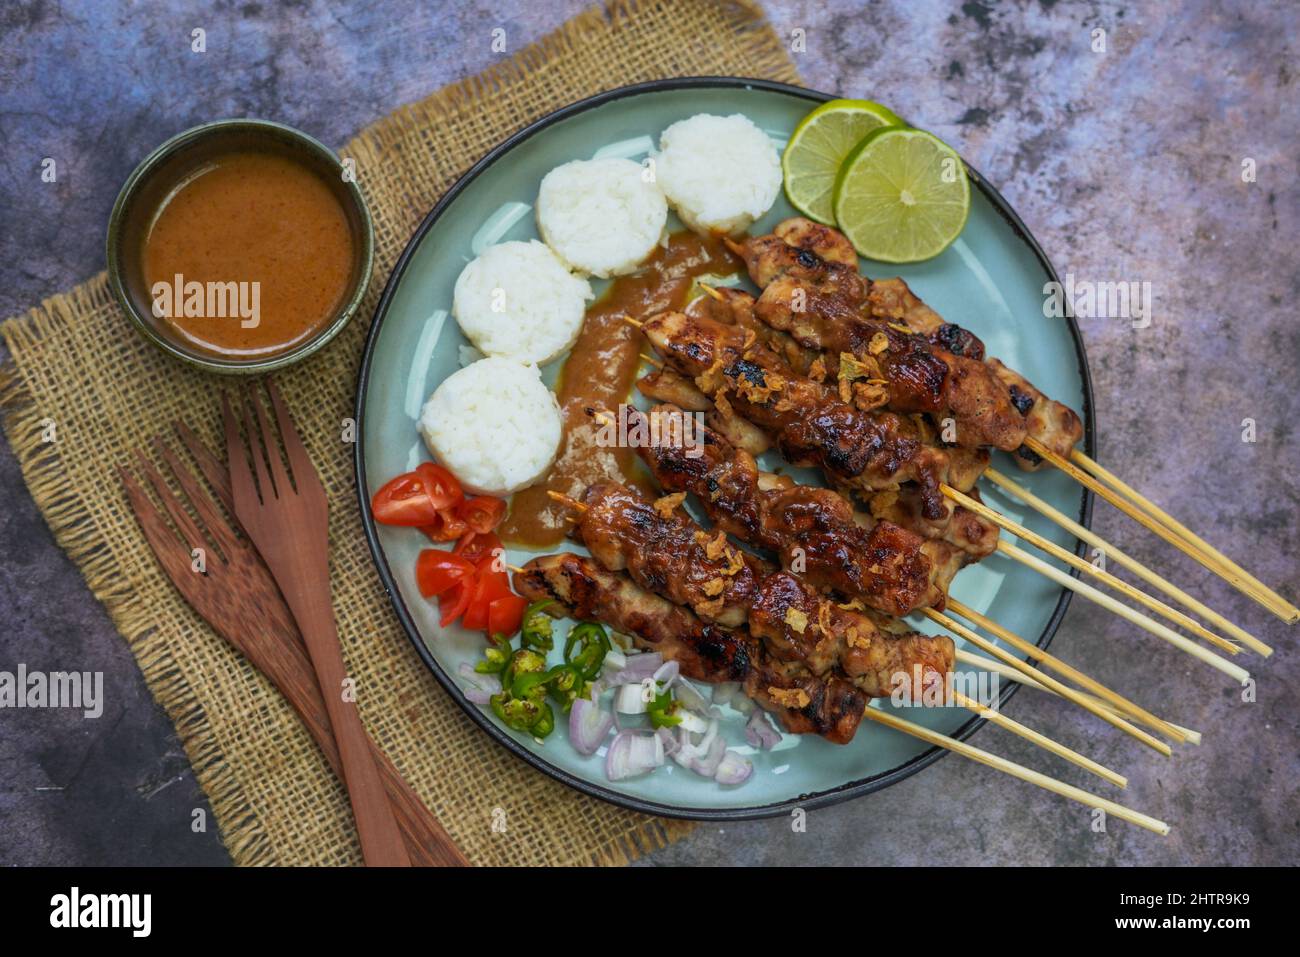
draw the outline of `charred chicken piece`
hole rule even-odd
[[[948,351],[899,323],[864,316],[862,301],[849,299],[839,291],[822,292],[788,275],[770,282],[758,300],[754,311],[761,320],[789,334],[804,347],[818,349],[837,360],[837,368],[851,356],[855,375],[862,366],[869,381],[883,382],[889,408],[899,412],[924,412],[938,419],[952,415],[957,425],[957,444],[973,447],[991,445],[1011,451],[1023,444],[1025,426],[1001,382],[982,361]]]
[[[813,371],[821,357],[820,351],[801,346],[792,336],[761,321],[754,313],[756,298],[746,290],[729,287],[717,287],[708,295],[698,298],[683,310],[687,316],[706,318],[729,325],[735,325],[753,331],[758,341],[766,345],[801,375],[816,377]]]
[[[913,293],[902,278],[871,280],[856,275],[856,260],[849,260],[847,239],[832,229],[798,217],[779,223],[772,234],[748,239],[741,251],[752,279],[765,291],[756,313],[765,321],[777,320],[788,307],[790,294],[797,286],[823,304],[815,305],[828,319],[879,320],[904,325],[926,342],[960,379],[952,388],[963,391],[950,405],[955,416],[968,418],[968,440],[984,434],[990,444],[1012,453],[1021,467],[1031,471],[1040,465],[1035,454],[1021,444],[1012,445],[1017,430],[1009,421],[1003,402],[989,387],[989,380],[966,362],[986,363],[993,378],[1006,388],[1012,406],[1022,415],[1024,431],[1059,454],[1066,454],[1083,435],[1077,413],[1044,395],[1021,376],[987,355],[983,342],[970,331],[944,320]],[[768,294],[768,287],[777,280],[785,280],[785,285]],[[804,346],[811,344],[806,337],[794,336]]]
[[[1068,458],[1071,450],[1083,436],[1083,425],[1077,414],[1066,406],[1045,396],[1023,377],[993,357],[987,362],[1002,382],[1006,384],[1013,403],[1025,418],[1028,434],[1036,438],[1058,455]],[[1030,449],[1022,446],[1012,454],[1020,468],[1033,472],[1043,466],[1043,459]]]
[[[618,483],[604,482],[589,486],[582,500],[585,506],[573,531],[601,565],[611,571],[626,571],[637,584],[678,604],[691,608],[701,619],[728,627],[743,627],[760,580],[772,570],[763,561],[731,544],[721,530],[709,535],[679,509],[684,496],[668,496],[652,504],[636,491]]]
[[[772,446],[765,433],[755,425],[733,414],[724,414],[717,409],[712,401],[697,388],[693,382],[669,367],[649,373],[637,381],[637,389],[646,397],[655,401],[669,403],[690,411],[704,413],[707,425],[727,438],[730,443],[758,457]]]
[[[804,661],[812,674],[824,674],[831,666],[838,666],[862,693],[870,697],[887,697],[904,681],[917,701],[923,691],[937,684],[941,687],[955,664],[955,645],[947,635],[929,636],[912,631],[883,632],[870,617],[850,604],[840,604],[813,591],[788,572],[778,572],[765,580],[748,619],[751,634],[763,640],[775,656]]]

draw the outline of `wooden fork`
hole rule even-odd
[[[235,512],[276,581],[302,633],[323,695],[338,748],[365,859],[370,866],[409,866],[409,860],[389,804],[353,696],[344,693],[349,684],[332,610],[328,557],[328,506],[324,490],[274,383],[266,381],[290,469],[286,472],[275,437],[255,385],[240,408],[253,464],[250,468],[237,422],[226,393],[222,397],[224,430]]]
[[[153,487],[167,515],[155,505],[128,468],[119,469],[128,500],[157,559],[182,596],[226,640],[265,674],[294,708],[336,774],[342,779],[342,766],[324,701],[298,628],[269,571],[254,550],[222,512],[217,500],[233,515],[233,502],[226,468],[188,428],[178,423],[175,429],[215,494],[215,501],[169,446],[156,438],[152,444],[182,492],[174,495],[157,469],[138,451],[136,469]],[[368,741],[412,863],[422,866],[467,866],[468,862],[437,820],[378,747]],[[196,571],[194,548],[204,548],[203,571]],[[186,509],[187,503],[199,520],[194,521]]]

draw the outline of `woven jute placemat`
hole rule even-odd
[[[336,341],[312,359],[276,375],[329,495],[333,595],[344,649],[367,727],[472,861],[479,864],[542,865],[626,862],[685,833],[689,826],[615,808],[554,783],[488,740],[428,674],[399,627],[370,559],[355,500],[351,445],[342,440],[342,422],[352,414],[361,347],[386,277],[417,223],[463,171],[507,135],[562,105],[612,87],[666,76],[709,74],[799,80],[782,45],[753,5],[699,0],[620,0],[588,11],[484,74],[448,87],[375,123],[339,151],[354,160],[374,217],[377,267],[364,310]],[[239,864],[324,865],[361,863],[345,793],[284,700],[189,609],[155,563],[110,469],[180,419],[216,448],[220,380],[166,358],[130,328],[101,275],[0,326],[11,358],[0,374],[0,405],[4,429],[39,509],[129,644],[152,692],[174,723],[233,858]]]

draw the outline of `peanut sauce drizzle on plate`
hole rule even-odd
[[[505,542],[529,549],[549,549],[563,540],[571,522],[571,511],[548,496],[551,490],[577,499],[594,482],[611,480],[650,490],[648,478],[632,448],[604,448],[596,443],[601,426],[586,413],[587,408],[613,411],[628,399],[646,345],[640,333],[622,319],[624,315],[642,319],[666,310],[683,309],[695,278],[705,276],[728,276],[742,271],[742,262],[716,237],[702,237],[687,231],[675,232],[635,273],[615,279],[588,311],[580,336],[563,365],[557,390],[564,428],[560,455],[545,482],[520,491],[513,497],[509,514],[498,533]]]

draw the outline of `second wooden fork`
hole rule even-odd
[[[246,456],[240,428],[227,396],[223,393],[223,420],[235,513],[266,563],[299,625],[323,694],[338,747],[365,861],[370,866],[410,866],[410,862],[386,796],[357,708],[355,694],[345,694],[350,686],[335,625],[330,590],[328,552],[328,506],[324,490],[274,383],[266,382],[290,469],[285,468],[274,434],[255,386],[240,407],[250,455]]]

